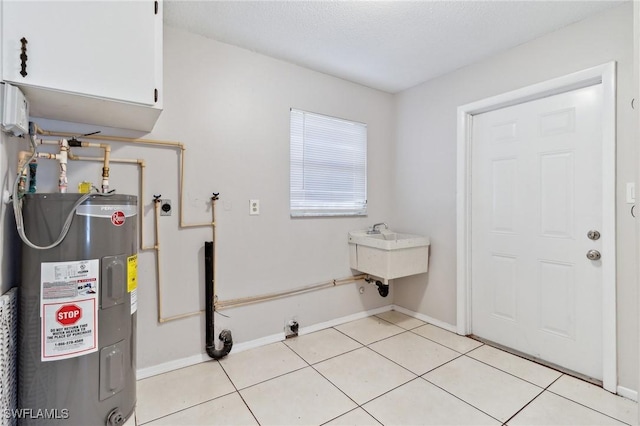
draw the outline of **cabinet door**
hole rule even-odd
[[[21,85],[45,88],[96,97],[150,105],[155,104],[154,93],[156,86],[156,25],[162,25],[161,16],[155,14],[155,1],[35,1],[3,0],[2,7],[3,79]],[[27,41],[26,77],[21,75],[21,40],[23,36]]]

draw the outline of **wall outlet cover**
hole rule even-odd
[[[252,215],[259,215],[260,213],[260,201],[256,199],[251,199],[250,202],[250,207],[249,214]]]
[[[172,212],[172,208],[171,201],[170,199],[161,199],[160,202],[160,215],[163,216],[171,216]]]

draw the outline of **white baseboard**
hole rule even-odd
[[[300,335],[308,334],[381,313],[393,310],[421,320],[454,333],[458,332],[456,326],[447,323],[425,315],[407,309],[396,305],[389,305],[382,307],[373,309],[305,327],[300,329]],[[171,361],[153,366],[140,369],[137,370],[137,379],[139,380],[194,365],[211,360],[211,358],[205,353]],[[248,341],[233,345],[233,353],[236,353],[285,340],[285,333],[279,333]],[[633,390],[622,386],[617,386],[617,394],[633,401],[638,401],[638,391]]]
[[[137,370],[137,379],[139,380],[197,364],[211,360],[211,359],[206,353],[202,353],[149,367],[143,368]],[[328,328],[381,313],[394,309],[393,305],[386,306],[365,311],[332,320],[301,328],[299,332],[300,335],[308,334]],[[250,341],[238,343],[233,345],[232,353],[236,353],[278,342],[285,340],[285,335],[283,331],[272,335],[266,336]]]
[[[210,359],[206,353],[196,355],[171,361],[153,366],[139,369],[137,369],[137,379],[139,380],[182,368],[190,366],[204,362]]]
[[[369,310],[328,321],[312,325],[308,327],[303,327],[300,331],[300,335],[308,334],[325,329],[329,328],[349,322],[361,319],[381,313],[389,311],[393,309],[394,305],[388,305],[386,306]]]
[[[426,322],[457,334],[457,330],[456,326],[447,323],[428,316],[423,314],[417,313],[396,305],[392,305],[392,309],[399,312]],[[636,402],[638,402],[638,391],[621,386],[617,386],[617,394],[620,396]]]
[[[421,320],[436,326],[452,332],[457,334],[457,327],[455,326],[428,316],[423,314],[417,313],[396,305],[392,305],[392,309],[396,311],[404,314]],[[626,398],[630,400],[638,402],[638,391],[621,386],[617,386],[617,394],[622,397]]]
[[[301,327],[299,331],[299,335],[304,335],[336,326],[342,324],[364,318],[384,312],[394,309],[392,304],[386,306],[365,311],[324,322],[305,327]],[[276,334],[245,342],[243,342],[233,346],[233,352],[236,353],[273,343],[282,341],[286,339],[284,331]]]
[[[618,386],[617,389],[617,394],[623,397],[637,402],[638,400],[638,391],[633,390],[622,386]]]
[[[408,309],[395,305],[394,304],[393,310],[418,319],[438,327],[457,334],[457,327],[440,320],[433,318],[423,314],[408,310]]]

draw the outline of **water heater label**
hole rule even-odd
[[[133,290],[137,289],[137,254],[127,257],[127,288],[128,292],[132,292]]]
[[[131,300],[131,315],[137,311],[137,288],[138,284],[137,277],[137,254],[127,257],[127,290],[130,294]]]
[[[98,351],[98,299],[100,264],[99,259],[64,262],[42,262],[41,267],[41,338],[42,346],[41,361],[51,361],[76,357]]]
[[[127,218],[137,215],[137,205],[101,205],[91,204],[89,205],[80,205],[76,210],[76,215],[93,217],[104,218],[109,218],[113,219],[115,213],[118,217]]]
[[[130,293],[131,297],[131,315],[133,315],[137,310],[138,303],[137,300],[137,288]]]

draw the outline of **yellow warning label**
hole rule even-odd
[[[127,292],[131,292],[137,288],[137,254],[127,258]]]

